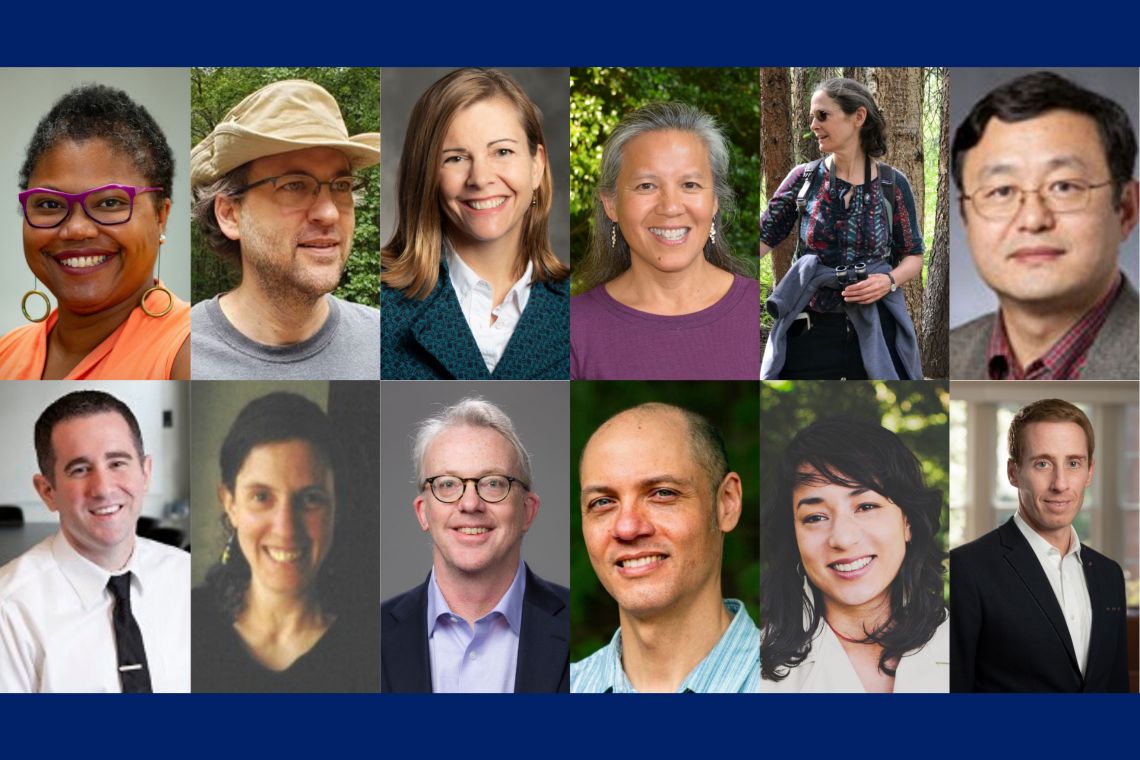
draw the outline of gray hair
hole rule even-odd
[[[627,143],[643,134],[672,130],[695,134],[706,146],[713,177],[713,189],[718,202],[718,233],[723,232],[735,213],[735,194],[729,182],[730,160],[731,155],[728,141],[715,118],[690,104],[673,102],[653,102],[623,117],[606,140],[600,164],[595,203],[593,236],[590,250],[581,265],[580,278],[586,289],[613,279],[630,267],[630,249],[619,228],[611,233],[613,225],[606,213],[603,198],[615,195]],[[733,256],[725,235],[719,233],[715,243],[710,240],[704,248],[705,258],[717,267],[739,274],[747,274],[745,266]],[[611,234],[616,234],[616,244],[611,244]]]
[[[471,427],[491,429],[503,436],[514,449],[520,477],[528,487],[533,487],[530,457],[518,436],[511,420],[498,406],[479,397],[468,397],[421,422],[416,431],[412,452],[412,461],[417,477],[417,486],[422,485],[425,477],[423,463],[427,448],[440,434],[452,428]]]
[[[240,241],[231,239],[222,232],[216,216],[215,207],[215,198],[222,195],[234,197],[239,190],[247,184],[250,164],[246,163],[232,170],[214,182],[192,188],[191,218],[198,226],[208,247],[223,260],[241,268],[241,248]]]

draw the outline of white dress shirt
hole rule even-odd
[[[0,569],[0,692],[121,692],[112,618],[114,599],[107,585],[112,574],[81,556],[59,531]],[[141,631],[154,692],[190,692],[190,607],[191,563],[189,553],[142,538],[136,538],[135,550],[123,571],[131,571],[131,608]]]
[[[1091,602],[1080,556],[1080,540],[1075,530],[1070,525],[1071,535],[1068,551],[1062,556],[1060,551],[1032,529],[1019,513],[1015,513],[1014,521],[1028,542],[1034,554],[1040,563],[1060,607],[1070,634],[1081,673],[1085,673],[1090,642],[1092,613]]]
[[[865,689],[841,642],[828,625],[822,619],[811,643],[811,650],[803,662],[791,669],[787,677],[780,681],[761,680],[760,693],[865,693]],[[949,618],[936,629],[931,640],[919,650],[904,655],[897,666],[894,687],[894,693],[949,693]]]
[[[450,282],[456,294],[463,314],[475,340],[489,372],[493,373],[496,366],[501,358],[529,300],[533,263],[529,261],[521,278],[515,283],[499,306],[492,308],[493,291],[489,282],[483,279],[460,258],[448,242],[444,247],[448,265]],[[492,315],[496,319],[492,325]]]

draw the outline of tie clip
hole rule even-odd
[[[121,672],[139,670],[140,670],[144,667],[140,664],[133,664],[127,665],[119,666],[118,670]]]

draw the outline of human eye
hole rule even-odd
[[[611,506],[615,503],[611,497],[605,496],[601,496],[588,500],[585,506],[586,511],[592,511],[601,510]]]
[[[446,166],[451,165],[456,165],[463,161],[466,157],[461,154],[456,153],[452,153],[445,156],[442,163]]]
[[[657,187],[654,183],[646,181],[637,184],[634,188],[635,191],[642,192],[646,192],[654,190]]]
[[[457,478],[449,476],[444,476],[435,479],[433,482],[437,489],[447,491],[453,490],[462,486],[461,481]]]
[[[1070,469],[1080,469],[1083,465],[1083,460],[1075,458],[1068,461],[1068,465]]]
[[[484,488],[497,489],[505,488],[508,484],[506,477],[502,476],[492,475],[483,478],[481,484]]]
[[[869,512],[869,511],[881,508],[881,504],[874,502],[864,502],[857,505],[855,509],[856,512]]]
[[[1033,469],[1040,470],[1046,470],[1050,468],[1050,463],[1046,460],[1038,460],[1032,463]]]
[[[649,495],[656,500],[661,501],[666,501],[675,499],[680,495],[677,491],[671,488],[663,487],[653,488]]]
[[[347,194],[353,192],[356,180],[352,177],[342,177],[334,180],[330,182],[330,190],[335,193],[342,194]]]
[[[1050,195],[1056,197],[1070,197],[1084,192],[1087,188],[1089,184],[1079,179],[1060,179],[1050,183],[1047,187],[1046,192]]]
[[[325,508],[329,506],[330,500],[328,496],[323,490],[317,489],[312,489],[301,494],[298,503],[302,509],[311,511]]]
[[[494,155],[501,158],[504,157],[509,157],[515,155],[515,151],[513,149],[505,147],[499,147],[494,151]]]
[[[981,191],[980,195],[987,200],[1000,201],[1008,200],[1016,196],[1019,191],[1018,188],[1012,185],[998,185],[985,188]]]
[[[703,185],[699,182],[692,180],[682,183],[682,188],[686,190],[694,191],[698,191],[703,189]]]
[[[66,470],[65,474],[69,477],[78,478],[86,476],[90,472],[91,468],[90,465],[84,464],[80,464],[78,465],[74,465]]]
[[[825,515],[818,513],[812,513],[801,518],[801,524],[809,525],[823,522],[827,519]]]
[[[277,183],[277,187],[278,191],[292,194],[295,193],[300,194],[312,191],[312,179],[304,176],[295,175],[280,178]]]

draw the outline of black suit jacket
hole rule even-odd
[[[517,656],[515,692],[569,692],[569,589],[542,580],[527,567],[520,637]],[[432,685],[427,630],[428,581],[413,589],[383,602],[381,610],[381,692],[432,692]]]
[[[951,552],[951,629],[950,690],[954,692],[1127,692],[1129,688],[1127,656],[1126,609],[1123,574],[1119,564],[1082,544],[1080,554],[1092,608],[1090,644],[1085,674],[1080,673],[1074,647],[1059,604],[1039,561],[1012,518],[999,528]]]

